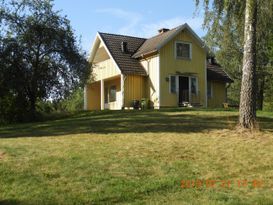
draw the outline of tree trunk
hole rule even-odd
[[[256,120],[256,90],[255,92],[256,84],[256,33],[257,11],[257,0],[246,0],[245,22],[244,41],[244,49],[243,64],[242,81],[240,97],[240,108],[239,125],[244,128],[252,129],[255,128]]]

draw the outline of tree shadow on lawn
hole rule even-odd
[[[0,204],[3,205],[21,205],[25,203],[15,200],[0,200]]]
[[[93,133],[101,134],[122,133],[143,133],[147,132],[158,133],[170,132],[177,133],[184,133],[201,132],[206,130],[227,129],[233,129],[237,122],[238,116],[236,112],[226,112],[217,113],[217,111],[211,113],[197,110],[195,113],[190,110],[177,111],[166,111],[116,111],[84,112],[69,118],[52,121],[36,123],[18,124],[0,128],[0,138],[32,137],[54,136],[74,134]],[[262,129],[273,132],[273,119],[269,117],[260,117],[258,120]]]

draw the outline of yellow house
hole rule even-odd
[[[85,85],[84,98],[84,110],[124,109],[133,107],[133,102],[141,101],[144,98],[149,100],[150,106],[156,109],[164,107],[192,106],[215,107],[221,107],[226,100],[226,90],[229,84],[232,80],[221,67],[212,60],[207,58],[207,49],[203,42],[191,28],[188,24],[184,24],[174,29],[160,29],[159,34],[149,39],[120,35],[104,33],[98,33],[93,44],[89,60],[92,64],[92,81]]]

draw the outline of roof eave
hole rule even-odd
[[[131,57],[136,58],[144,58],[148,56],[154,55],[158,53],[158,50],[156,49],[153,50],[142,54],[134,55]]]
[[[91,46],[89,58],[88,57],[89,62],[93,62],[93,61],[95,57],[96,52],[99,46],[100,41],[99,38],[99,33],[97,33],[94,41],[93,42],[92,46]]]
[[[207,78],[207,80],[221,82],[228,83],[232,83],[235,82],[231,79],[219,79],[211,78]]]

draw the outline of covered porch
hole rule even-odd
[[[88,84],[85,86],[84,95],[84,109],[87,110],[103,110],[105,109],[118,110],[122,109],[124,100],[123,95],[123,86],[122,75],[118,75],[116,76],[115,76]]]

